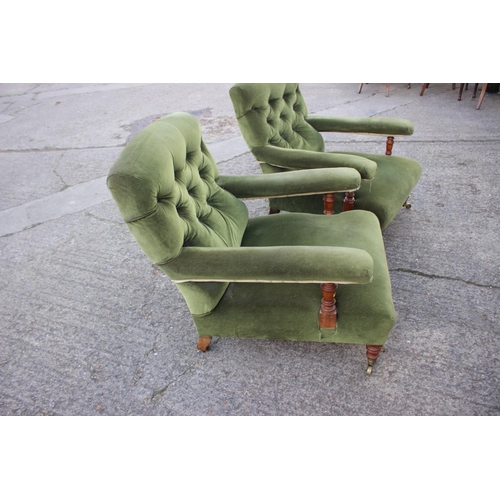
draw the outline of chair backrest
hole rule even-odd
[[[202,139],[200,125],[194,116],[186,113],[175,113],[153,122],[129,142],[109,172],[107,184],[129,229],[147,256],[168,274],[168,263],[177,257],[185,246],[216,247],[231,247],[240,245],[248,219],[248,211],[244,203],[220,187],[216,181],[219,175],[217,166]],[[193,314],[204,314],[214,307],[227,287],[226,283],[202,284],[179,285]]]
[[[285,148],[302,149],[313,151],[324,151],[324,140],[320,133],[313,128],[306,120],[308,110],[298,84],[294,83],[237,83],[230,90],[230,95],[242,135],[251,149],[268,145]]]

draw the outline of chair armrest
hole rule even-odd
[[[221,176],[217,179],[217,184],[238,198],[250,199],[267,198],[278,198],[292,196],[298,196],[336,192],[354,191],[360,188],[361,176],[356,170],[347,168],[338,168],[336,169],[314,169],[305,171],[301,170],[267,174],[263,175]]]
[[[371,282],[373,275],[373,259],[366,251],[353,248],[318,246],[271,246],[269,247],[185,247],[179,256],[167,264],[161,266],[174,282],[240,282],[293,283],[322,283],[326,282],[360,284]]]
[[[294,169],[336,168],[341,167],[352,168],[358,171],[363,179],[371,180],[375,177],[377,166],[376,162],[368,159],[351,154],[335,153],[329,153],[297,149],[287,149],[269,145],[253,148],[252,152],[258,160],[277,166],[285,168]]]
[[[338,117],[316,116],[307,116],[306,121],[319,132],[331,132],[352,133],[389,136],[405,136],[412,135],[414,131],[414,127],[411,121],[404,119],[377,117]]]

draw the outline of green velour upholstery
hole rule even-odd
[[[355,248],[366,252],[373,258],[373,278],[371,282],[358,285],[340,284],[337,292],[338,314],[337,329],[321,331],[318,326],[318,311],[321,298],[319,285],[304,283],[285,284],[251,283],[231,283],[219,304],[209,317],[193,317],[199,331],[203,329],[205,335],[218,335],[224,330],[224,336],[239,336],[257,338],[337,342],[338,343],[383,344],[395,322],[395,310],[392,302],[391,287],[383,243],[377,219],[373,214],[363,211],[352,211],[331,216],[295,213],[281,214],[260,217],[250,220],[242,242],[243,247],[262,247],[271,246],[277,259],[285,258],[288,251],[286,247],[304,246],[306,250],[312,245],[347,249],[350,253]],[[313,262],[316,256],[312,254],[307,260]],[[289,272],[295,274],[293,267]],[[233,325],[228,331],[227,325]]]
[[[356,169],[364,181],[356,195],[355,209],[368,210],[376,214],[384,230],[399,211],[420,178],[421,168],[419,163],[411,159],[382,155],[324,151],[324,140],[320,132],[334,132],[392,136],[404,136],[413,134],[413,124],[405,119],[369,117],[361,118],[308,116],[308,110],[298,83],[248,83],[234,85],[230,90],[230,95],[242,135],[265,173],[278,173],[287,170],[299,169],[348,167]],[[270,199],[270,208],[292,212],[323,213],[322,196],[309,196],[297,198]],[[341,212],[341,197],[336,198],[335,213]]]
[[[414,131],[413,123],[408,120],[391,118],[377,117],[360,117],[308,116],[307,121],[315,129],[320,132],[337,132],[389,136],[403,136],[412,135]]]
[[[354,155],[333,153],[327,153],[297,149],[289,149],[269,145],[255,148],[252,151],[257,158],[262,162],[277,166],[281,169],[306,169],[329,168],[352,168],[358,171],[364,180],[370,180],[375,177],[377,169],[377,163],[371,160]]]
[[[107,184],[129,229],[147,256],[175,282],[185,299],[200,336],[220,336],[299,340],[382,345],[396,321],[389,276],[379,221],[372,212],[359,210],[329,216],[304,213],[290,213],[249,219],[246,205],[237,197],[286,196],[305,198],[304,194],[357,189],[362,181],[357,170],[349,168],[321,169],[270,175],[271,187],[262,185],[262,176],[220,176],[215,161],[202,140],[200,127],[195,117],[185,113],[175,113],[154,122],[134,137],[124,149],[108,175]],[[320,283],[337,283],[338,322],[336,328],[320,329],[318,319],[321,296]],[[311,179],[304,177],[312,172]]]
[[[219,176],[217,181],[218,185],[229,191],[238,198],[248,199],[269,198],[280,198],[290,196],[283,192],[283,184],[288,187],[287,191],[293,192],[302,196],[314,193],[328,193],[328,186],[333,187],[335,191],[357,191],[361,186],[361,177],[357,171],[349,168],[338,168],[334,169],[312,169],[306,172],[302,171],[287,172],[270,174],[265,177],[252,175],[234,176]]]

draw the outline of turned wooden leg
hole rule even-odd
[[[329,215],[334,214],[334,207],[335,197],[334,193],[328,193],[323,196],[324,206],[324,214]]]
[[[269,215],[276,214],[280,213],[280,210],[279,209],[271,208],[269,210]]]
[[[362,89],[364,84],[362,82],[359,87],[358,94],[361,93]]]
[[[394,142],[394,138],[393,136],[389,136],[388,138],[387,136],[386,146],[386,150],[385,155],[392,155],[392,151]]]
[[[342,211],[344,212],[352,210],[354,208],[355,200],[355,196],[354,192],[346,192],[343,201],[343,206]]]
[[[366,371],[367,375],[371,375],[373,367],[373,366],[378,358],[383,347],[383,345],[366,345],[366,352],[368,360],[368,367]]]
[[[424,83],[421,89],[420,96],[424,96],[423,95],[425,91],[429,86],[429,83]]]
[[[407,85],[407,89],[411,89],[411,83],[408,83]]]
[[[472,99],[476,98],[478,87],[479,84],[477,83],[475,83],[473,93],[472,95]]]
[[[321,286],[322,296],[321,305],[319,313],[319,324],[320,328],[336,328],[337,318],[336,293],[338,285],[334,283],[323,283]]]
[[[197,347],[198,350],[205,352],[207,349],[211,341],[212,337],[210,336],[200,336],[198,340]]]

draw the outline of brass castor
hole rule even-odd
[[[407,198],[407,199],[403,204],[402,206],[406,208],[406,209],[410,209],[411,208],[411,204],[409,203],[408,202],[409,198]]]
[[[197,347],[197,349],[203,352],[205,352],[210,344],[212,337],[208,336],[200,336],[198,340]]]
[[[366,372],[367,375],[371,375],[372,373],[373,367],[376,360],[373,360],[369,359],[368,362],[368,366]]]

